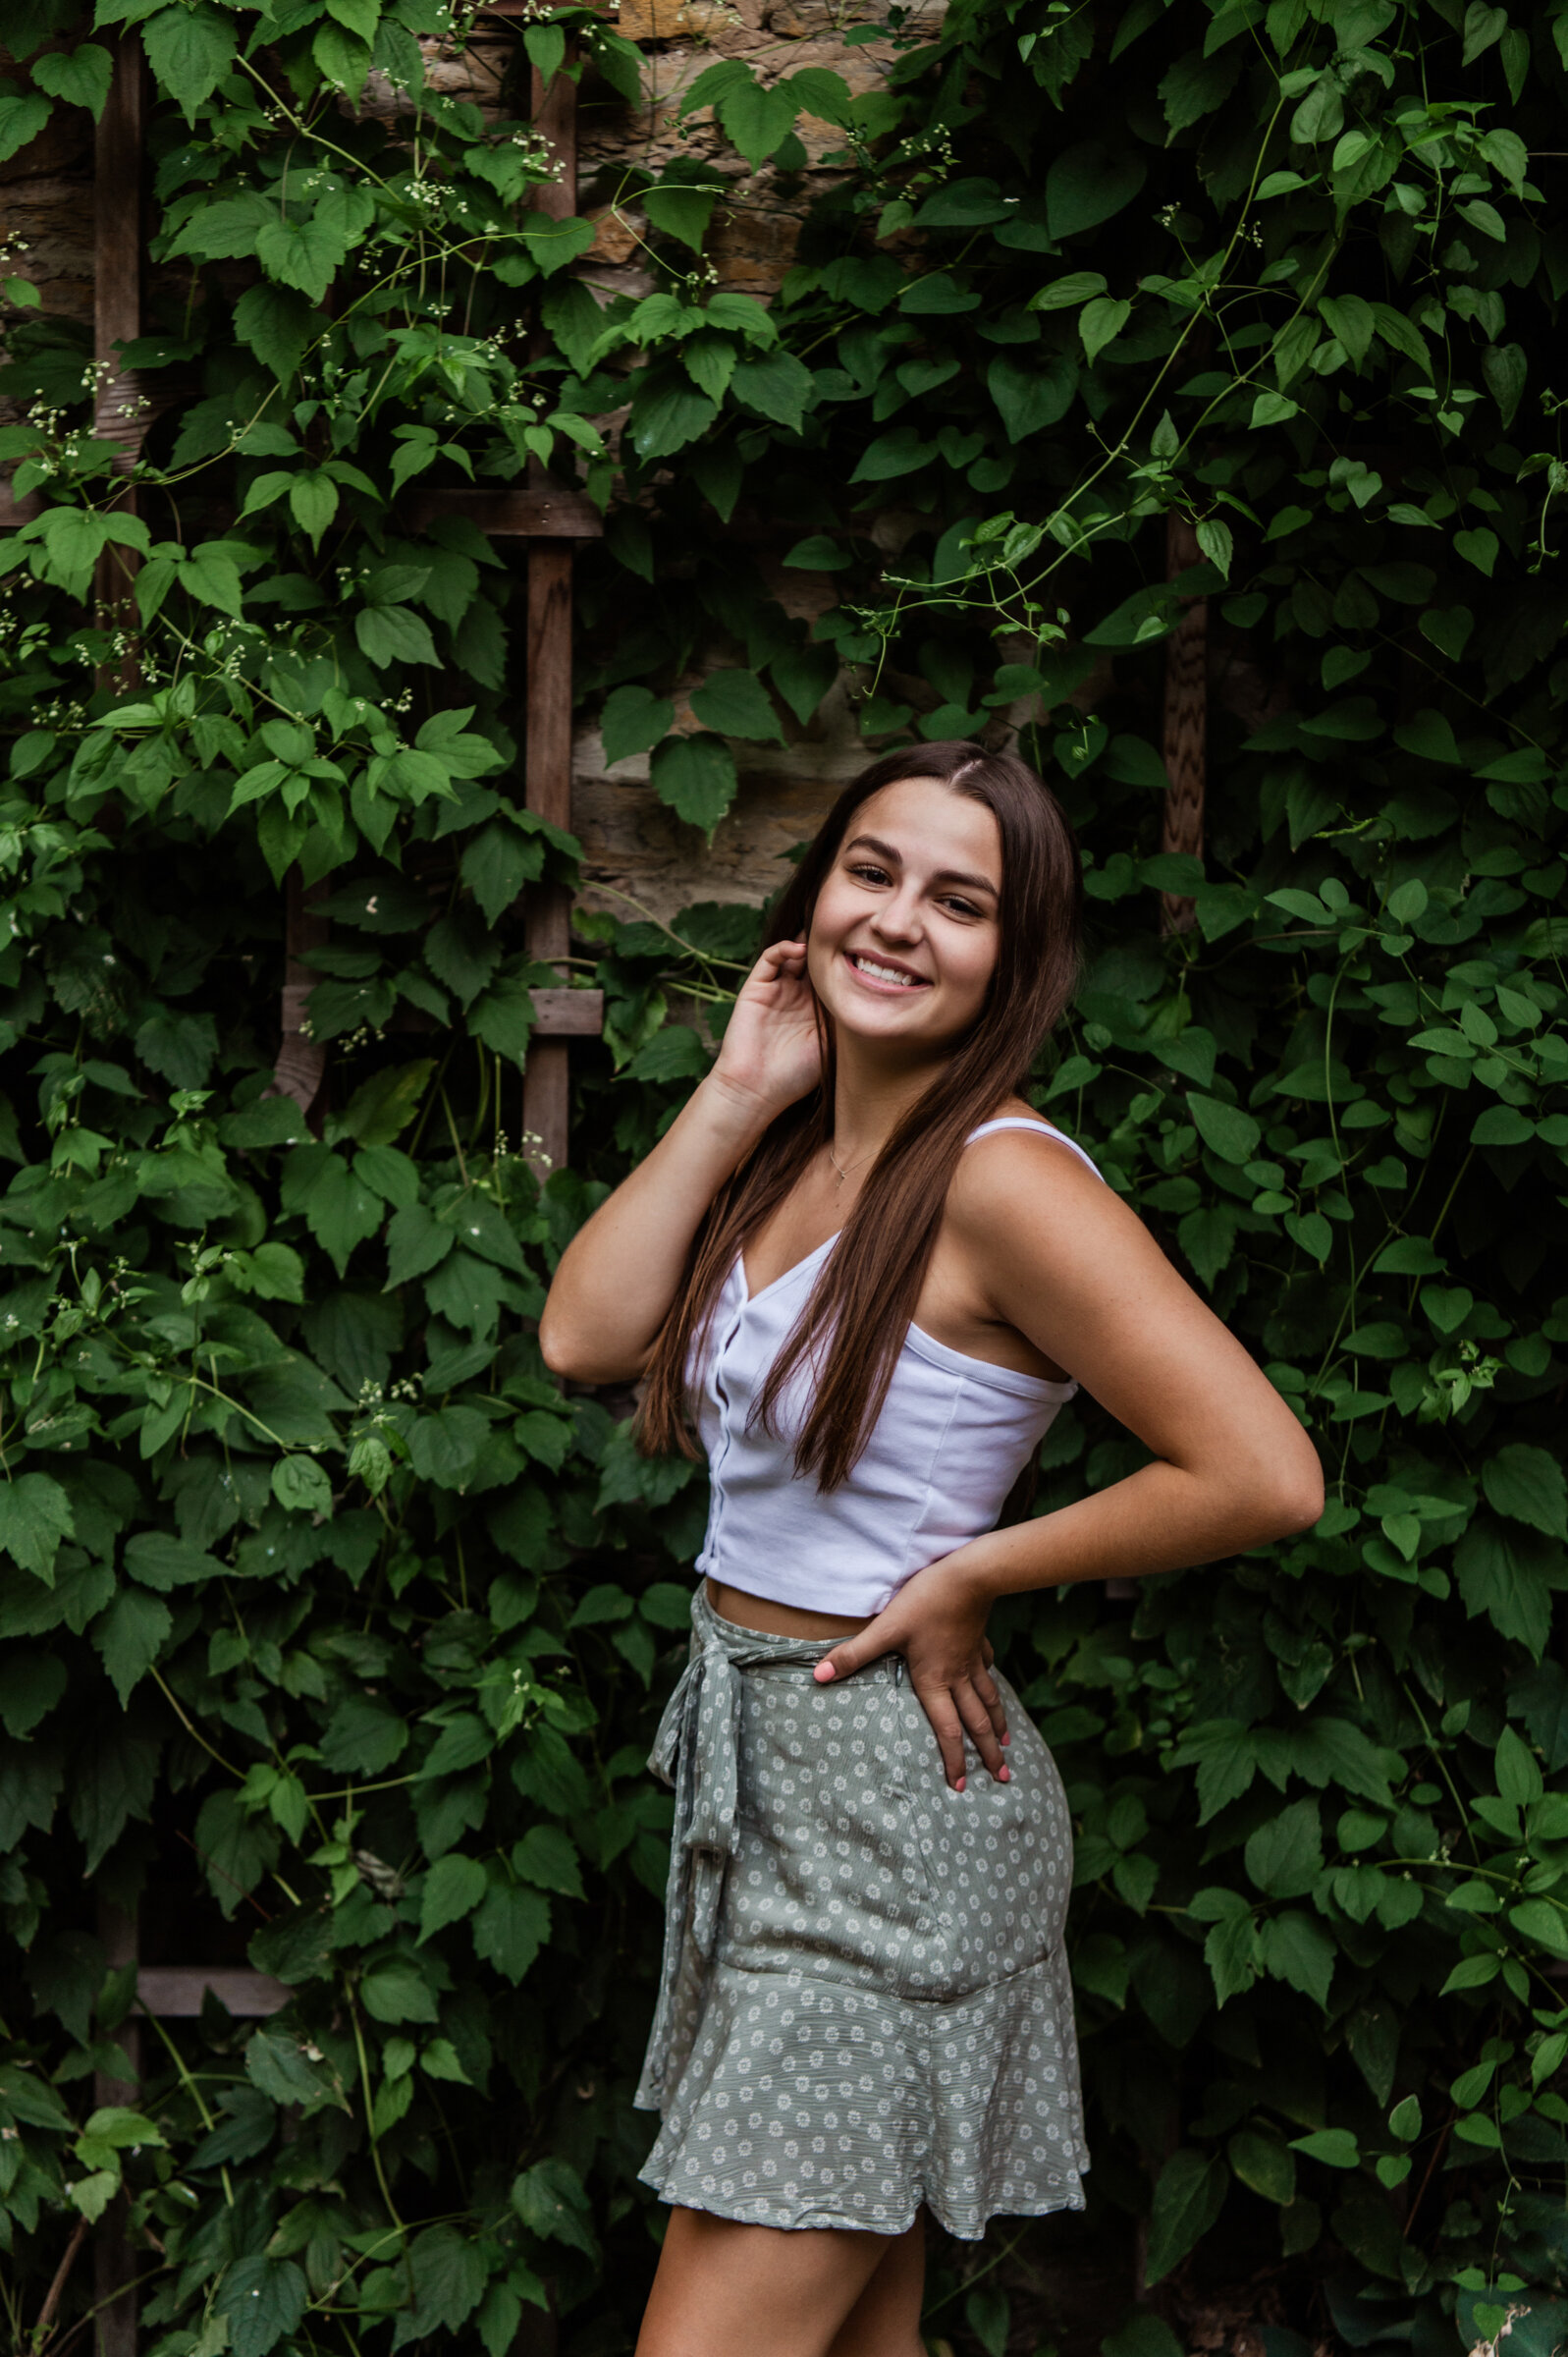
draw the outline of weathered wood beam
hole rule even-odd
[[[601,990],[567,989],[534,989],[531,994],[535,1014],[534,1036],[543,1039],[600,1036],[603,1028],[604,994]]]
[[[136,1982],[137,2002],[145,2012],[167,2019],[198,2018],[209,1991],[236,2018],[260,2018],[276,2013],[292,2001],[295,1992],[272,1976],[244,1968],[189,1966],[140,1967]]]
[[[114,349],[140,336],[142,316],[144,145],[146,113],[146,70],[139,30],[130,29],[114,41],[110,88],[94,138],[94,348],[97,366],[93,434],[116,447],[116,471],[129,476],[139,449],[143,429],[138,387]],[[95,567],[93,590],[94,615],[106,628],[132,631],[136,613],[128,591],[139,562],[134,551],[112,544],[102,551]],[[135,656],[129,650],[99,671],[99,685],[134,687],[136,678]],[[135,514],[135,492],[128,486],[119,505],[121,514]]]
[[[413,529],[423,529],[439,516],[462,516],[490,536],[579,539],[602,536],[605,520],[585,495],[548,477],[516,487],[422,488],[406,493],[400,511]]]
[[[1163,807],[1162,850],[1202,857],[1204,842],[1208,652],[1207,600],[1199,595],[1187,603],[1181,621],[1166,642],[1162,750],[1168,785]],[[1166,522],[1166,579],[1174,580],[1202,560],[1192,521],[1172,511]],[[1191,896],[1162,893],[1162,932],[1185,933],[1196,923],[1196,905]]]
[[[305,961],[309,952],[324,947],[330,938],[330,924],[311,904],[324,895],[324,883],[307,890],[298,866],[290,869],[286,881],[285,948],[286,959],[280,1017],[281,1045],[274,1070],[275,1092],[292,1096],[308,1120],[317,1108],[326,1074],[326,1049],[310,1037],[306,1029],[308,998],[319,978]]]
[[[525,791],[527,808],[568,832],[571,815],[571,759],[572,551],[569,541],[538,538],[530,543],[527,564]],[[523,1149],[542,1178],[568,1162],[569,1122],[569,1052],[565,1038],[544,1038],[530,1048],[523,1074]],[[535,208],[553,220],[570,219],[576,212],[576,83],[562,72],[547,83],[536,70],[532,75],[532,114],[556,165],[556,177],[534,192]],[[531,958],[549,964],[569,953],[570,896],[562,886],[533,886],[524,896],[526,943]],[[551,478],[537,463],[530,468],[529,489],[538,496],[554,496]]]

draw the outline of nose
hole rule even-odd
[[[878,903],[871,916],[872,929],[886,940],[907,943],[917,938],[920,931],[920,895],[917,883],[907,877],[892,895]]]

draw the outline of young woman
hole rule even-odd
[[[922,2213],[974,2239],[991,2216],[1082,2207],[1083,2147],[1070,1986],[1062,1946],[1071,1831],[1054,1764],[992,1659],[985,1622],[998,1595],[1197,1564],[1312,1524],[1323,1508],[1317,1454],[1288,1408],[1077,1148],[1031,1112],[1019,1090],[1075,979],[1080,890],[1077,849],[1054,795],[1017,758],[959,742],[889,754],[844,790],[778,905],[770,943],[741,990],[715,1065],[666,1135],[564,1254],[539,1330],[548,1365],[584,1384],[644,1379],[644,1445],[707,1449],[713,1495],[689,1665],[662,1725],[653,1763],[677,1788],[663,1988],[638,2102],[664,2115],[644,2175],[673,2207],[638,2357],[921,2357]],[[1080,1382],[1148,1447],[1152,1462],[1050,1516],[994,1527],[1052,1417]]]

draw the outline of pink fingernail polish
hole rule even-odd
[[[998,1775],[998,1781],[1010,1781],[1010,1770],[1004,1765],[1000,1768]]]
[[[835,1666],[830,1662],[824,1661],[815,1666],[813,1673],[816,1682],[830,1682],[836,1675]]]
[[[953,1789],[957,1792],[963,1792],[966,1784],[966,1779],[961,1777],[954,1782]]]
[[[1001,1745],[1005,1747],[1010,1744],[1011,1737],[1009,1732],[1003,1732],[1000,1739]]]

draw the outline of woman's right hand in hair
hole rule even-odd
[[[815,997],[806,974],[804,941],[777,943],[761,956],[738,996],[714,1067],[655,1147],[570,1241],[559,1264],[539,1327],[540,1345],[547,1367],[577,1382],[599,1385],[640,1377],[685,1279],[688,1252],[711,1201],[779,1114],[814,1087],[822,1070]]]
[[[810,1091],[821,1078],[821,1046],[815,996],[807,974],[804,940],[779,942],[765,950],[740,990],[710,1077],[716,1088],[754,1108],[766,1123]]]

